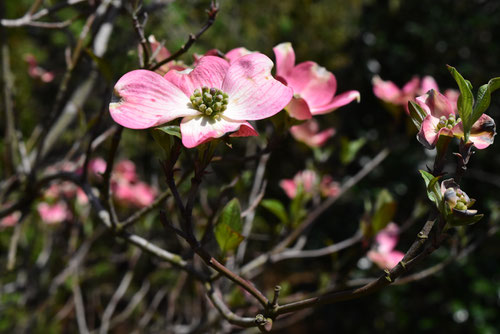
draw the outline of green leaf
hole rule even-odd
[[[176,125],[166,125],[168,126],[158,127],[154,129],[157,130],[158,130],[173,136],[177,136],[180,140],[181,138],[180,126]]]
[[[440,176],[435,177],[430,173],[427,172],[423,170],[420,170],[420,172],[425,181],[428,198],[433,202],[435,203],[438,208],[440,204],[442,196],[440,188],[438,181],[440,178]]]
[[[261,201],[260,205],[267,209],[268,210],[272,213],[284,223],[288,223],[288,217],[285,208],[281,202],[275,199],[265,199]]]
[[[241,234],[242,229],[241,210],[239,201],[235,198],[228,203],[226,205],[222,211],[217,224],[214,229],[216,240],[221,250],[224,254],[231,251],[234,251],[243,240],[244,238]]]
[[[372,231],[374,235],[379,231],[386,227],[388,223],[392,220],[396,211],[396,202],[388,190],[384,189],[378,194],[375,208],[375,212],[372,218]]]
[[[427,114],[420,105],[412,101],[409,101],[408,103],[411,119],[418,130],[420,130],[421,126],[421,125]]]
[[[458,111],[463,123],[465,136],[467,140],[468,138],[472,124],[472,117],[472,110],[474,102],[472,91],[471,92],[472,85],[463,78],[462,76],[454,67],[447,65],[448,69],[453,77],[457,83],[460,91],[460,95],[457,103]]]
[[[459,226],[470,225],[477,223],[480,219],[482,219],[484,215],[482,214],[478,214],[471,216],[461,216],[452,213],[452,214],[448,215],[447,220],[447,221],[450,225],[455,227]]]
[[[355,157],[359,150],[363,147],[366,142],[365,138],[360,138],[356,140],[351,141],[350,142],[348,138],[342,137],[341,140],[341,146],[340,159],[342,163],[342,164],[346,165],[352,161]]]
[[[476,102],[473,109],[471,117],[471,126],[477,121],[486,110],[489,106],[491,101],[491,95],[495,90],[500,89],[500,76],[492,79],[486,84],[481,86],[478,91],[476,98]]]

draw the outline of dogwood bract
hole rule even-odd
[[[253,53],[237,59],[230,64],[222,58],[211,56],[202,57],[193,70],[189,69],[181,72],[170,70],[164,77],[151,71],[137,70],[127,73],[119,79],[114,88],[118,101],[110,103],[110,114],[115,121],[126,128],[143,129],[157,126],[171,121],[177,118],[183,117],[180,126],[183,146],[191,148],[214,138],[218,138],[229,132],[233,136],[253,136],[258,134],[247,121],[264,119],[272,116],[284,108],[292,98],[292,90],[273,78],[270,72],[274,64],[265,54]]]
[[[273,48],[276,58],[276,77],[293,89],[294,97],[286,108],[291,117],[301,120],[309,119],[313,116],[328,113],[355,100],[359,101],[360,95],[358,91],[348,91],[336,96],[337,82],[335,76],[330,72],[316,63],[311,61],[306,61],[299,64],[295,65],[295,53],[290,43],[282,43]]]

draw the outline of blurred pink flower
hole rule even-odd
[[[255,53],[243,47],[239,47],[229,51],[225,54],[225,58],[231,63],[235,61],[239,58],[246,55],[253,53]]]
[[[43,222],[47,224],[57,224],[69,219],[71,219],[72,215],[64,201],[59,201],[51,205],[45,202],[38,203],[37,210]]]
[[[273,78],[270,73],[273,63],[268,57],[259,53],[254,53],[239,58],[231,64],[219,57],[207,56],[201,58],[198,64],[193,70],[177,71],[170,71],[163,77],[151,71],[137,70],[130,72],[121,77],[114,88],[117,101],[110,103],[109,109],[112,117],[119,125],[134,129],[144,129],[160,125],[182,117],[180,128],[182,135],[182,142],[184,146],[191,148],[228,133],[232,136],[254,136],[258,134],[247,121],[268,118],[279,112],[292,98],[292,90]]]
[[[6,216],[0,220],[0,227],[10,227],[16,225],[21,217],[21,212],[19,211],[15,211],[9,215]]]
[[[403,259],[404,253],[394,250],[399,238],[399,227],[394,223],[389,223],[386,227],[377,234],[375,238],[376,242],[375,250],[370,250],[367,255],[370,260],[376,264],[382,269],[391,269],[395,266]]]
[[[415,76],[400,89],[398,86],[391,81],[384,81],[378,76],[374,76],[372,80],[373,89],[374,95],[385,102],[395,105],[402,105],[408,114],[408,101],[415,99],[415,97],[425,94],[431,89],[435,91],[439,92],[439,88],[434,78],[430,76],[426,76],[421,79]],[[447,89],[444,94],[450,101],[456,111],[456,103],[458,99],[459,93],[457,90]]]
[[[340,191],[340,187],[339,183],[334,181],[332,177],[329,175],[324,175],[319,185],[322,196],[327,197],[336,197],[339,195]]]
[[[292,136],[297,140],[302,142],[311,147],[320,147],[324,145],[329,138],[335,134],[335,128],[329,128],[323,131],[319,132],[319,124],[315,119],[311,119],[300,125],[292,126],[290,129]]]
[[[114,166],[114,170],[113,172],[115,177],[124,179],[127,181],[132,183],[137,181],[137,177],[135,164],[132,161],[128,160],[123,160],[119,162]]]
[[[443,95],[436,91],[430,90],[427,94],[417,97],[415,102],[428,114],[423,121],[419,132],[417,138],[424,147],[431,149],[435,147],[440,135],[455,137],[463,137],[463,125],[456,109],[451,101]],[[473,125],[471,131],[470,140],[477,149],[484,149],[493,143],[495,132],[495,124],[492,118],[484,113]]]
[[[303,170],[296,174],[293,179],[285,179],[280,182],[280,187],[284,190],[288,197],[292,199],[296,197],[298,188],[301,187],[304,194],[312,196],[319,194],[325,197],[333,197],[337,196],[340,190],[338,183],[334,182],[331,176],[325,175],[320,181],[317,173],[312,170]]]
[[[37,61],[34,55],[30,54],[26,54],[24,55],[24,59],[28,64],[28,73],[32,78],[39,79],[44,82],[47,83],[53,81],[55,76],[53,72],[50,72],[46,70],[39,66],[38,65]]]
[[[349,91],[336,96],[337,84],[335,76],[324,68],[312,61],[308,61],[295,65],[295,53],[290,43],[282,43],[273,48],[276,58],[276,78],[293,89],[294,97],[287,106],[286,109],[291,117],[301,120],[310,119],[313,115],[326,114],[355,100],[359,101],[360,95],[358,91]]]

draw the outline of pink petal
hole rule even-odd
[[[377,246],[377,250],[383,253],[388,253],[394,249],[399,239],[399,228],[396,224],[391,222],[383,229],[377,233],[376,238]]]
[[[21,213],[20,211],[16,211],[11,214],[1,219],[0,220],[0,227],[10,227],[16,225],[21,217]]]
[[[239,130],[231,134],[230,137],[243,137],[254,136],[258,136],[258,134],[255,129],[251,126],[251,124],[247,122],[242,122]]]
[[[295,55],[291,43],[287,42],[278,45],[273,48],[274,53],[276,58],[276,75],[286,78],[289,73],[291,72],[294,67],[295,63]]]
[[[170,71],[163,77],[174,84],[178,87],[185,93],[187,97],[191,96],[196,89],[200,89],[204,86],[210,88],[214,87],[220,89],[227,71],[229,67],[229,63],[225,60],[219,57],[211,56],[203,56],[198,62],[197,66],[192,70],[186,70],[181,72],[177,71]]]
[[[437,84],[434,78],[430,76],[426,76],[422,79],[421,88],[421,93],[424,94],[428,92],[429,90],[434,89],[435,91],[439,91],[438,85]]]
[[[159,125],[180,117],[198,114],[199,112],[189,107],[190,103],[189,99],[178,87],[174,85],[157,73],[145,70],[137,70],[126,73],[116,84],[114,90],[115,94],[119,99],[119,101],[110,103],[109,107],[110,113],[115,122],[125,127],[135,129],[143,129]]]
[[[285,179],[281,181],[280,182],[280,186],[285,192],[289,198],[293,199],[296,195],[297,186],[296,185],[293,179]]]
[[[271,70],[273,66],[273,62],[266,56],[260,53],[254,53],[241,57],[231,64],[223,83],[222,90],[229,95],[228,105],[224,115],[234,120],[257,120],[270,117],[282,110],[291,100],[293,93],[291,88],[287,87],[272,77]]]
[[[299,98],[293,97],[290,102],[285,108],[289,115],[289,116],[298,120],[305,120],[313,118],[307,103],[303,98]]]
[[[156,191],[147,184],[143,182],[139,182],[134,184],[131,189],[133,193],[132,202],[135,206],[139,207],[143,207],[151,205],[155,201]]]
[[[490,116],[483,114],[473,125],[471,129],[470,140],[474,145],[478,149],[482,149],[486,148],[493,143],[496,132],[496,128],[494,120]]]
[[[397,251],[393,251],[389,253],[384,253],[371,250],[367,254],[368,258],[378,266],[382,269],[391,269],[394,267],[403,259],[404,255],[402,252]]]
[[[70,218],[71,218],[71,213],[68,209],[66,203],[62,201],[60,201],[52,205],[44,202],[40,203],[37,207],[38,212],[43,222],[49,224],[55,224],[60,223]]]
[[[311,119],[303,124],[291,127],[290,131],[293,137],[297,140],[302,142],[311,147],[320,147],[324,145],[328,139],[334,135],[336,129],[330,128],[319,133],[319,125],[315,119]]]
[[[135,182],[137,181],[137,177],[136,168],[134,162],[133,162],[129,160],[123,160],[119,162],[114,167],[114,169],[115,177],[122,178],[128,182]]]
[[[455,110],[450,102],[445,96],[438,92],[434,90],[430,90],[427,94],[417,97],[416,102],[421,106],[426,105],[427,109],[433,117],[439,118],[442,116],[448,117],[451,113],[455,115]]]
[[[417,136],[418,141],[427,149],[433,149],[437,143],[438,137],[438,133],[436,132],[437,124],[440,120],[436,118],[429,115],[423,120],[421,127]]]
[[[332,99],[335,93],[337,86],[335,76],[330,72],[316,63],[311,61],[307,61],[299,64],[293,68],[286,78],[288,86],[293,88],[294,94],[298,94],[307,101],[308,105],[313,108],[329,103]]]
[[[318,106],[311,108],[311,113],[313,116],[316,115],[325,114],[335,110],[336,109],[352,102],[355,100],[359,102],[360,100],[360,92],[353,90],[352,91],[348,91],[336,96],[327,104],[322,106]]]
[[[238,47],[240,48],[236,48],[229,51],[225,54],[225,58],[231,63],[243,56],[253,53],[253,52],[243,47]]]
[[[403,95],[415,96],[416,95],[419,88],[420,83],[420,79],[417,77],[413,77],[410,81],[403,86],[402,91]]]
[[[181,123],[180,128],[182,136],[182,142],[185,147],[190,148],[197,146],[209,140],[220,137],[227,133],[233,132],[237,132],[243,125],[246,129],[242,130],[241,134],[249,133],[249,127],[251,127],[247,122],[235,121],[227,118],[223,116],[216,120],[210,117],[199,115],[201,116],[188,117],[184,118]]]
[[[383,81],[379,76],[375,76],[372,80],[373,90],[374,94],[380,99],[390,103],[397,104],[399,103],[399,97],[402,93],[400,89],[391,81]]]

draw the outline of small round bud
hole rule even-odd
[[[208,107],[205,111],[205,114],[209,116],[213,113],[213,109],[209,107],[209,109]]]
[[[204,104],[202,104],[198,106],[198,110],[202,111],[200,112],[205,112],[207,110],[207,106]]]
[[[212,87],[211,89],[210,87],[210,91],[209,91],[211,95],[215,95],[217,93],[217,89],[216,89]]]
[[[219,94],[215,96],[215,100],[219,102],[223,101],[223,95]]]

